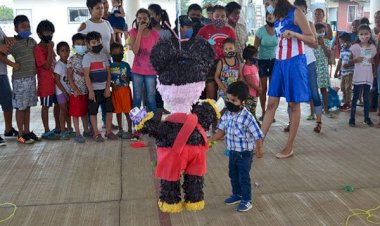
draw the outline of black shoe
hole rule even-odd
[[[0,136],[0,146],[5,146],[6,144],[5,140]]]
[[[32,130],[30,133],[28,133],[29,138],[35,141],[41,141],[41,137],[40,139]]]
[[[364,120],[364,124],[365,122],[368,126],[373,127],[374,125],[370,118],[368,118]]]
[[[10,131],[9,132],[5,131],[4,132],[4,136],[7,137],[17,137],[19,134],[19,132],[12,127]]]
[[[355,127],[356,126],[355,123],[355,119],[350,119],[349,122],[349,126],[351,127]]]

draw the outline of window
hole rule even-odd
[[[68,8],[68,22],[71,23],[80,23],[84,22],[88,19],[90,18],[89,10],[86,8]]]
[[[348,16],[347,18],[349,23],[352,23],[356,18],[357,20],[357,6],[353,5],[349,5],[348,8]]]

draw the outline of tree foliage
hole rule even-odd
[[[4,5],[1,5],[0,8],[0,21],[3,20],[13,20],[13,9],[8,7]]]

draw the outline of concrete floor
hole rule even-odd
[[[15,139],[7,139],[7,147],[0,147],[0,203],[13,202],[19,207],[13,219],[1,224],[9,226],[79,226],[158,225],[162,226],[179,225],[226,225],[289,226],[344,225],[351,208],[368,209],[380,206],[380,129],[368,127],[360,122],[362,118],[362,108],[358,107],[357,128],[348,127],[348,113],[338,113],[335,119],[323,118],[322,134],[313,133],[314,122],[306,121],[308,106],[304,105],[301,123],[295,146],[295,157],[279,161],[274,156],[285,144],[287,136],[282,131],[288,120],[286,114],[286,104],[282,103],[276,116],[277,122],[273,125],[265,142],[265,155],[263,159],[255,159],[251,176],[253,181],[257,186],[253,186],[254,208],[246,213],[237,213],[232,206],[224,206],[223,201],[231,192],[227,170],[227,158],[223,154],[225,147],[223,141],[219,142],[208,153],[208,172],[205,179],[206,207],[204,211],[192,213],[188,212],[177,214],[162,214],[157,209],[157,181],[154,177],[154,153],[151,148],[134,149],[130,147],[128,141],[107,141],[101,144],[89,141],[85,144],[76,144],[72,141],[44,141],[30,145],[19,145]],[[38,134],[43,133],[39,113],[39,107],[34,107],[32,113],[32,128]],[[364,217],[351,219],[349,226],[369,225]],[[10,213],[11,209],[0,208],[0,220]],[[354,192],[347,193],[342,190],[346,184],[355,187]],[[4,130],[3,119],[0,115],[0,131]],[[370,114],[376,124],[378,120],[375,113]],[[380,210],[375,214],[380,217]]]

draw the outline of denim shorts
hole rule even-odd
[[[7,75],[0,75],[0,104],[2,108],[3,111],[10,111],[13,109],[12,102],[12,92],[8,77]]]

